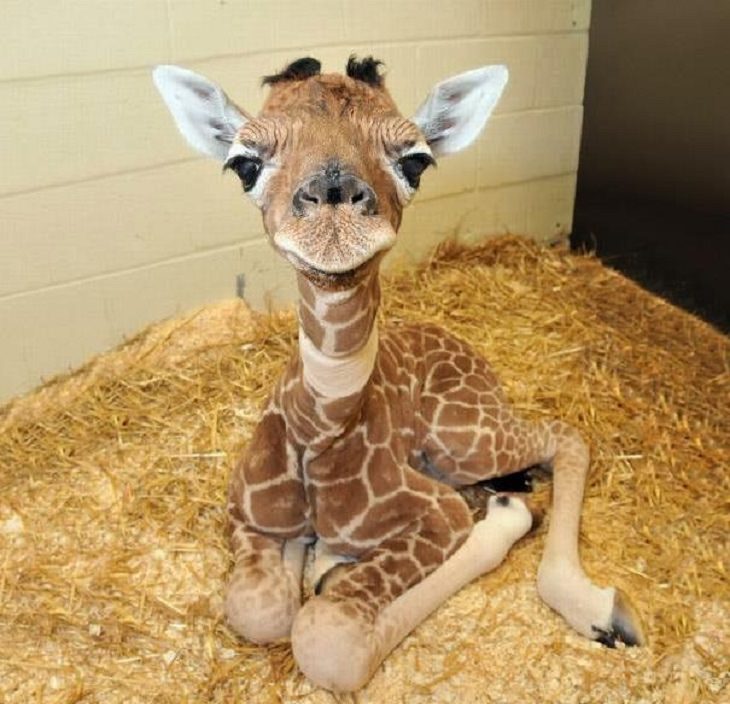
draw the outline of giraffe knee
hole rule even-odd
[[[289,637],[293,621],[300,606],[299,595],[294,593],[280,580],[267,578],[256,580],[235,571],[227,589],[224,609],[227,622],[234,631],[245,639],[258,644],[263,644]]]
[[[348,613],[342,605],[329,600],[325,597],[315,597],[306,603],[296,617],[291,634],[293,655],[301,671],[316,685],[338,692],[350,692],[358,690],[368,682],[380,661],[374,641],[372,627],[366,620],[358,616],[356,612]]]

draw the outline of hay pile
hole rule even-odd
[[[502,567],[465,588],[404,642],[355,700],[359,702],[662,702],[729,701],[730,648],[728,423],[730,399],[727,340],[709,327],[648,294],[594,260],[545,250],[517,238],[502,238],[472,250],[444,246],[422,270],[402,272],[386,283],[384,295],[386,317],[436,321],[474,344],[492,361],[517,407],[529,417],[559,416],[581,428],[593,447],[593,470],[582,523],[582,549],[587,569],[598,581],[624,587],[644,615],[649,648],[606,650],[577,636],[537,598],[533,582],[546,527],[519,544]],[[292,315],[254,316],[240,302],[226,302],[152,328],[70,376],[55,380],[0,413],[0,702],[332,702],[333,696],[314,688],[296,672],[287,644],[263,648],[236,641],[221,621],[222,587],[229,564],[222,513],[228,471],[252,431],[261,404],[296,340]],[[541,486],[537,498],[544,503],[548,488]]]

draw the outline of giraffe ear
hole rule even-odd
[[[219,87],[202,76],[186,69],[171,65],[160,65],[153,71],[153,80],[163,99],[174,118],[178,129],[192,147],[205,155],[224,161],[238,129],[247,121],[247,117],[231,102],[226,94]]]
[[[505,66],[493,65],[465,72],[437,84],[417,111],[412,120],[422,131],[435,157],[460,151],[473,142],[480,133],[498,101],[508,80],[508,71]]]

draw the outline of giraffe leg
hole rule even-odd
[[[579,433],[570,426],[560,421],[542,425],[545,460],[551,463],[553,471],[553,505],[545,548],[538,572],[538,591],[542,599],[557,612],[578,632],[611,647],[618,639],[629,645],[639,645],[645,642],[640,621],[627,596],[614,587],[599,588],[586,576],[580,561],[578,547],[579,525],[585,482],[589,467],[589,451]]]
[[[589,467],[589,451],[578,432],[563,422],[527,423],[514,416],[487,363],[477,356],[470,356],[469,360],[471,374],[465,377],[443,363],[436,364],[430,374],[422,396],[421,416],[424,429],[422,470],[453,485],[464,485],[511,474],[537,464],[551,464],[554,478],[553,505],[545,551],[538,573],[538,590],[544,601],[564,617],[573,628],[587,637],[612,646],[618,639],[630,645],[641,644],[644,640],[639,620],[626,595],[613,588],[599,588],[585,575],[578,555],[578,533],[585,482]]]
[[[307,602],[296,617],[292,631],[292,646],[295,659],[305,675],[317,685],[336,691],[354,691],[365,685],[386,656],[417,626],[444,601],[473,579],[497,566],[504,558],[511,546],[530,529],[532,518],[525,504],[515,497],[493,496],[489,501],[487,517],[476,524],[464,542],[445,560],[436,567],[428,567],[419,561],[419,541],[425,537],[417,531],[412,535],[384,541],[380,547],[355,565],[338,567],[335,575],[325,586],[324,593]]]
[[[246,639],[259,644],[267,643],[290,635],[292,623],[301,604],[301,579],[306,548],[305,542],[297,540],[280,540],[264,536],[249,529],[242,522],[233,525],[232,541],[235,563],[226,592],[225,605],[225,616],[231,628]]]

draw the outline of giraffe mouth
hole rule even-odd
[[[295,268],[311,278],[340,287],[355,281],[371,262],[393,246],[396,235],[395,230],[388,221],[378,216],[352,217],[352,213],[341,213],[329,212],[320,217],[307,217],[291,219],[275,233],[273,240],[274,246]],[[326,209],[331,211],[340,210],[340,207]]]
[[[376,255],[359,265],[347,270],[334,272],[321,269],[309,263],[292,253],[285,252],[285,256],[296,269],[301,272],[313,283],[318,287],[333,290],[351,288],[361,281],[373,261],[379,255]]]

